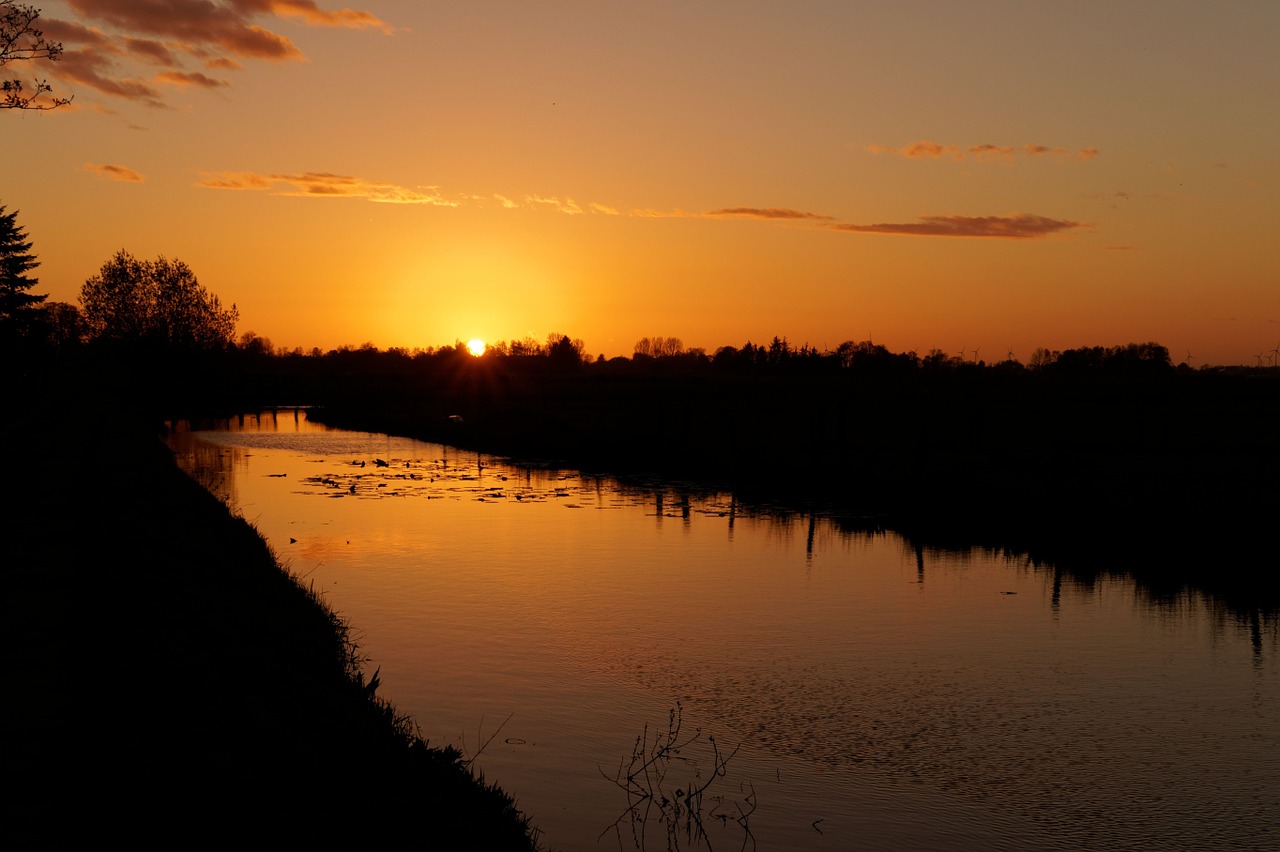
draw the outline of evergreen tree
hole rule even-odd
[[[40,264],[35,255],[31,253],[32,244],[16,221],[18,211],[6,214],[4,206],[0,205],[0,337],[7,341],[22,337],[36,317],[39,305],[46,299],[46,295],[37,295],[27,292],[38,283],[38,279],[27,274]]]

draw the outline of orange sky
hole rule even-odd
[[[1190,363],[1249,363],[1280,345],[1280,250],[1277,246],[1280,128],[1280,4],[1173,2],[718,2],[364,2],[355,11],[317,0],[35,0],[46,32],[67,48],[59,63],[6,65],[6,76],[42,74],[74,105],[50,113],[1,113],[0,204],[16,210],[41,260],[39,292],[74,303],[82,283],[118,250],[184,259],[209,289],[240,308],[241,325],[285,346],[421,346],[562,332],[584,339],[590,354],[627,355],[641,336],[672,336],[709,349],[779,336],[825,348],[868,337],[893,349],[1027,359],[1032,350],[1156,340]]]

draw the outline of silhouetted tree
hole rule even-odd
[[[41,11],[33,7],[10,0],[0,0],[0,68],[13,61],[56,60],[63,51],[61,43],[50,42],[35,25]],[[48,110],[70,103],[70,99],[51,97],[41,101],[40,96],[51,93],[52,89],[44,79],[36,79],[29,91],[18,78],[0,81],[0,109]]]
[[[1028,366],[1033,369],[1042,369],[1054,363],[1057,359],[1060,353],[1056,351],[1051,351],[1042,347],[1037,347],[1032,354]]]
[[[28,292],[38,283],[38,279],[28,274],[40,264],[35,255],[31,253],[32,244],[16,220],[18,210],[7,214],[4,207],[0,205],[0,339],[5,340],[6,352],[13,341],[19,339],[29,332],[31,324],[37,317],[38,306],[45,300],[46,295],[38,295]]]
[[[1141,344],[1133,343],[1108,349],[1104,364],[1109,370],[1126,373],[1158,374],[1172,371],[1172,363],[1167,347],[1153,342],[1149,342]]]
[[[139,261],[126,251],[120,251],[83,285],[80,298],[86,326],[91,339],[180,350],[201,350],[224,349],[233,345],[238,312],[235,305],[224,310],[218,297],[200,285],[193,271],[184,262],[160,257],[153,261]]]
[[[536,339],[531,336],[527,336],[519,340],[513,340],[509,345],[509,351],[511,356],[516,357],[527,357],[536,356],[544,354],[544,348]]]
[[[634,354],[646,357],[657,358],[678,356],[684,352],[683,342],[678,337],[644,337],[634,345]]]
[[[567,370],[575,369],[583,362],[579,349],[568,336],[562,336],[557,342],[548,348],[548,357],[554,369]]]
[[[47,302],[40,307],[35,323],[42,341],[57,349],[77,346],[84,341],[85,331],[82,315],[76,306],[65,302]]]
[[[253,357],[266,357],[275,354],[270,338],[263,337],[250,330],[243,333],[240,337],[237,348],[242,352]]]
[[[1060,353],[1054,364],[1054,369],[1066,373],[1077,373],[1095,370],[1102,366],[1106,357],[1106,350],[1100,346],[1092,346],[1065,350]]]
[[[557,345],[561,345],[564,340],[568,340],[570,345],[576,354],[576,360],[580,362],[585,360],[585,345],[584,341],[578,338],[571,338],[558,332],[553,332],[547,335],[546,347],[545,351],[550,355]]]
[[[770,343],[768,350],[768,363],[772,366],[779,366],[790,360],[793,354],[787,339],[775,336]]]
[[[940,373],[949,370],[952,366],[951,357],[944,351],[933,347],[929,352],[921,361],[922,368],[933,373]]]

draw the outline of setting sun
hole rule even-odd
[[[467,344],[467,348],[472,355],[476,357],[483,355],[486,349],[486,345],[484,341],[479,339],[472,339]]]

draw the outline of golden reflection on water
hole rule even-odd
[[[174,438],[180,458],[190,467],[214,466],[208,481],[265,535],[292,570],[318,587],[348,619],[398,708],[413,715],[427,739],[475,748],[510,714],[514,715],[480,758],[487,775],[512,791],[558,849],[591,848],[624,803],[605,779],[645,724],[661,722],[676,700],[685,706],[686,720],[746,746],[722,792],[731,799],[749,780],[761,804],[751,826],[761,848],[1013,848],[1279,846],[1280,723],[1276,624],[1227,626],[1220,611],[1191,596],[1178,607],[1156,607],[1122,579],[1102,579],[1086,587],[1015,558],[918,550],[892,534],[847,534],[822,518],[745,513],[730,497],[663,486],[631,486],[575,473],[512,467],[489,457],[401,439],[327,431],[293,414],[235,423],[236,431]]]

